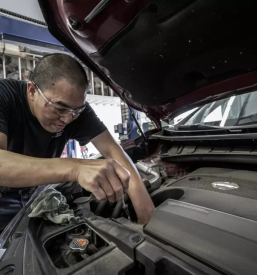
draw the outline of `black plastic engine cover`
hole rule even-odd
[[[166,244],[174,247],[199,260],[203,260],[218,270],[225,272],[229,274],[248,275],[257,274],[257,222],[229,214],[187,203],[170,199],[161,204],[155,211],[153,217],[150,222],[145,228],[145,233]]]

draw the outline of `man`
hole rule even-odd
[[[31,82],[12,80],[0,80],[0,87],[0,192],[0,230],[2,230],[26,202],[36,186],[71,181],[76,181],[85,189],[93,193],[97,199],[102,200],[107,198],[111,202],[121,200],[123,193],[127,191],[137,214],[139,223],[145,223],[149,221],[154,208],[153,204],[132,162],[121,148],[115,141],[101,121],[97,117],[93,110],[86,102],[86,89],[88,85],[86,74],[83,68],[76,60],[65,54],[52,54],[41,59],[31,76]],[[103,156],[104,160],[65,159],[59,158],[68,139],[77,139],[82,146],[91,141]]]

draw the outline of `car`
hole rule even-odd
[[[124,209],[122,201],[111,205],[96,200],[87,192],[77,188],[75,183],[66,183],[55,186],[66,198],[70,206],[84,220],[78,224],[58,225],[42,219],[31,219],[27,216],[31,211],[28,204],[11,222],[0,237],[0,273],[5,274],[111,274],[152,274],[253,275],[257,274],[257,152],[256,148],[257,130],[257,84],[257,38],[254,29],[257,13],[256,1],[188,0],[128,0],[120,1],[100,0],[39,0],[49,31],[82,62],[89,68],[132,108],[146,113],[156,126],[132,142],[124,144],[124,148],[136,165],[156,208],[149,223],[145,225],[139,225],[132,205],[126,195],[125,202],[129,207]],[[192,112],[174,124],[162,127],[162,121],[168,123],[180,115],[191,110]],[[39,187],[30,202],[42,191]]]

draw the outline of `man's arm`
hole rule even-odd
[[[72,173],[72,165],[68,165],[69,160],[67,158],[67,164],[64,164],[61,172],[60,169],[57,169],[58,163],[58,159],[46,159],[34,158],[25,156],[7,151],[7,137],[4,133],[0,133],[0,186],[16,187],[29,187],[33,186],[68,181],[69,175],[73,174]]]
[[[98,200],[104,200],[110,192],[118,200],[122,199],[123,190],[128,188],[129,178],[129,172],[117,162],[113,160],[86,160],[57,158],[53,159],[44,159],[25,156],[6,151],[7,147],[7,136],[0,132],[0,186],[17,187],[30,187],[40,185],[59,183],[69,181],[78,181],[81,186],[95,195]],[[111,197],[109,201],[113,201]]]
[[[106,131],[94,138],[92,142],[101,154],[107,159],[114,159],[124,166],[129,171],[131,176],[129,186],[128,193],[130,197],[137,215],[139,223],[147,223],[150,219],[154,210],[154,206],[152,201],[146,189],[136,168],[131,160],[124,151],[117,143],[113,138],[110,133],[106,129]]]

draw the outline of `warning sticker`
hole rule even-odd
[[[85,239],[77,239],[77,241],[81,246],[85,246],[87,242]]]

